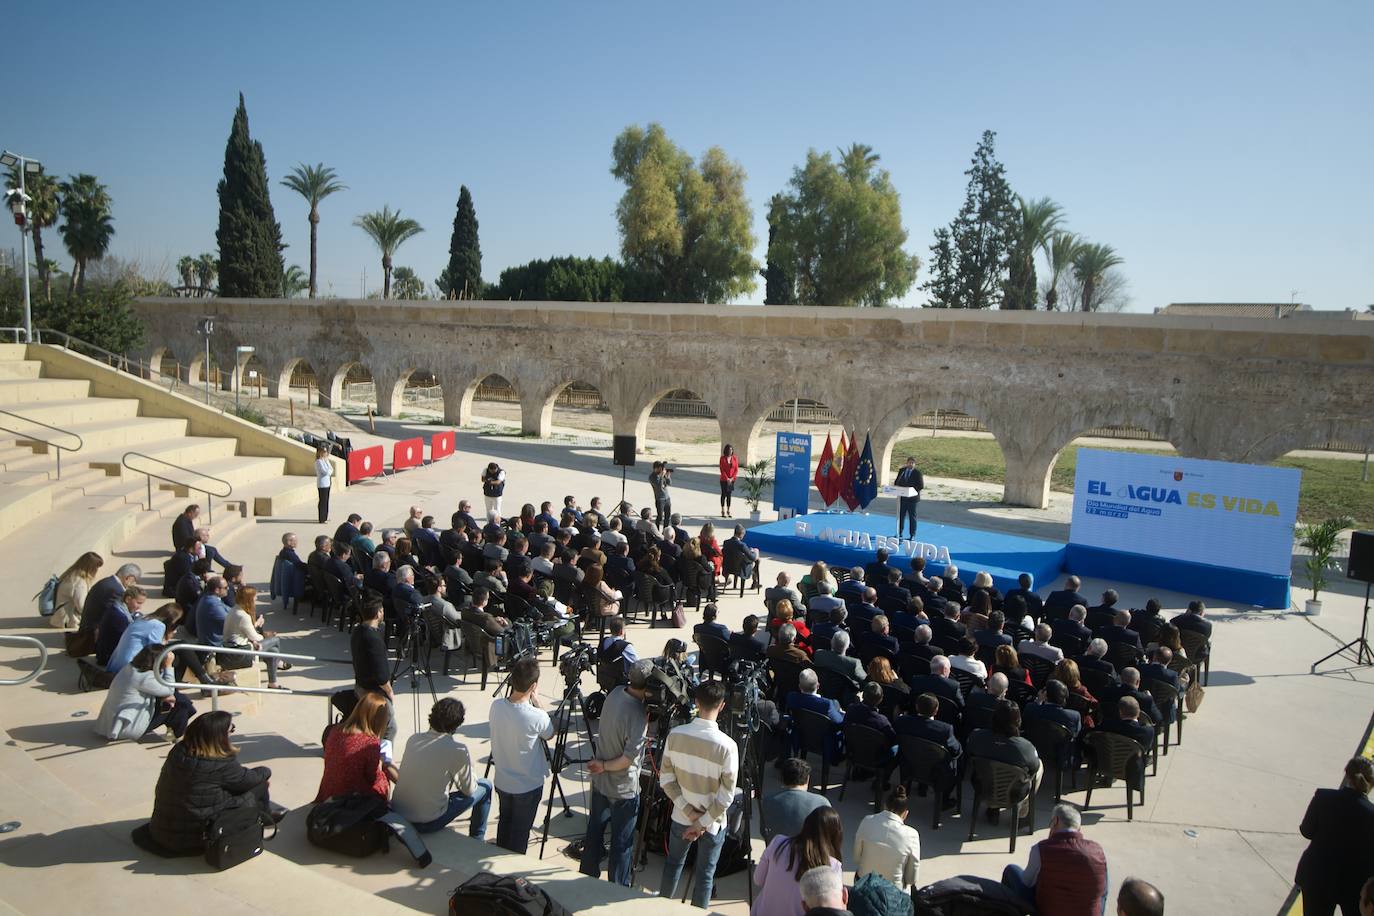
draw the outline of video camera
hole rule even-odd
[[[513,621],[499,640],[497,653],[501,664],[508,666],[525,658],[537,656],[540,644],[540,632],[537,626],[526,620]]]
[[[583,672],[589,672],[595,669],[596,655],[596,650],[592,645],[580,644],[561,655],[559,662],[559,671],[568,683],[578,680]]]
[[[651,717],[690,718],[692,703],[689,684],[681,673],[667,670],[655,664],[646,686],[646,695],[645,702],[646,710]]]
[[[727,707],[732,716],[742,717],[752,714],[758,701],[765,695],[767,686],[767,672],[763,663],[738,659],[731,662],[727,670],[725,679]]]

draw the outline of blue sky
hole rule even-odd
[[[766,237],[765,206],[810,148],[833,149],[859,140],[876,148],[901,194],[910,250],[926,258],[933,228],[951,220],[962,199],[969,158],[983,128],[994,129],[1013,189],[1027,197],[1049,195],[1065,207],[1070,228],[1121,253],[1135,311],[1179,301],[1288,301],[1291,289],[1319,309],[1374,303],[1374,188],[1369,169],[1374,133],[1374,3],[1352,2],[1151,3],[561,3],[96,3],[15,4],[7,13],[6,90],[0,102],[0,145],[40,158],[57,173],[93,172],[108,184],[115,202],[115,254],[169,270],[179,255],[213,250],[224,145],[239,90],[245,92],[253,135],[263,144],[289,263],[309,263],[305,202],[277,183],[296,162],[326,162],[351,188],[321,205],[321,291],[355,297],[366,267],[369,287],[379,286],[379,258],[352,218],[389,203],[426,227],[395,258],[432,282],[444,264],[459,184],[471,187],[480,219],[484,278],[538,256],[617,254],[614,208],[622,189],[609,174],[611,141],[626,124],[657,121],[693,155],[717,144],[746,168],[761,261]]]

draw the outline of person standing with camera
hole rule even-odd
[[[512,665],[509,696],[493,701],[489,715],[492,754],[495,765],[494,784],[500,804],[496,846],[522,854],[527,851],[530,834],[544,790],[544,780],[550,774],[543,741],[554,736],[555,728],[538,695],[539,663],[536,658],[526,657]]]
[[[590,808],[580,867],[581,873],[593,877],[600,877],[600,859],[605,847],[604,836],[608,821],[611,829],[608,875],[611,882],[627,887],[632,885],[634,833],[639,808],[640,783],[639,777],[646,740],[647,714],[645,704],[646,688],[654,667],[649,660],[641,660],[630,666],[627,685],[615,687],[608,695],[603,706],[595,755],[587,767],[592,776]]]
[[[655,461],[652,466],[649,482],[653,491],[656,515],[655,523],[660,529],[668,522],[671,515],[671,497],[669,491],[672,481],[672,469],[665,461]]]
[[[726,815],[734,796],[739,763],[737,743],[718,728],[717,720],[724,706],[725,688],[720,681],[705,681],[693,693],[698,713],[693,721],[672,730],[666,741],[660,772],[660,786],[673,805],[668,850],[660,887],[660,896],[674,898],[688,850],[698,841],[692,901],[698,908],[709,909],[716,866],[726,837]]]
[[[489,520],[493,513],[500,515],[506,477],[504,470],[495,462],[489,462],[481,477],[481,481],[485,503],[486,512]]]

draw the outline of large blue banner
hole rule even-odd
[[[790,509],[797,514],[806,514],[808,506],[811,483],[811,437],[809,433],[778,432],[776,445],[775,480],[773,491],[773,506],[774,510]]]

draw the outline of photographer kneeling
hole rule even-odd
[[[646,687],[654,667],[649,660],[641,660],[630,666],[627,685],[615,687],[606,699],[601,714],[596,756],[587,764],[592,777],[590,808],[580,867],[581,873],[599,878],[606,825],[610,823],[611,835],[608,869],[610,882],[629,887],[633,879],[632,856],[640,790],[639,774],[646,742]]]

